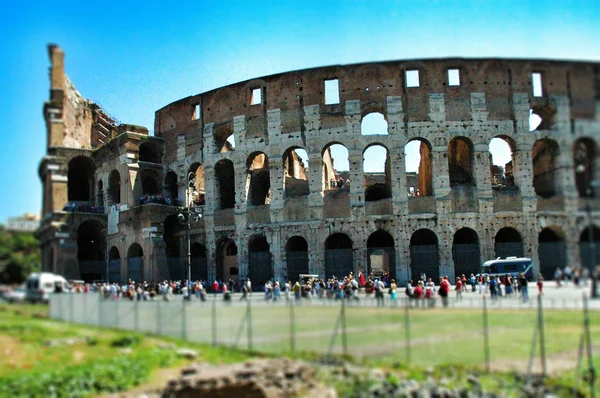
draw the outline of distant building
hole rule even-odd
[[[5,226],[5,231],[24,232],[33,232],[39,228],[40,224],[40,219],[39,215],[32,213],[26,213],[22,216],[18,217],[7,218]]]

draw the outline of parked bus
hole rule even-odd
[[[512,277],[518,277],[522,272],[528,280],[533,280],[533,271],[532,262],[530,258],[509,257],[505,258],[499,258],[487,261],[483,264],[481,273],[491,276],[496,276],[498,275],[502,277],[508,274]]]

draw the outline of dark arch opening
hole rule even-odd
[[[197,280],[207,281],[208,277],[207,258],[205,246],[197,242],[191,244],[191,277],[191,281],[199,281]]]
[[[268,204],[270,203],[270,173],[268,156],[261,152],[257,152],[249,156],[247,160],[248,175],[247,179],[248,189],[248,203],[254,206],[258,206]]]
[[[253,287],[262,289],[265,283],[273,278],[272,257],[270,251],[270,246],[265,236],[256,236],[251,238],[248,246],[249,252],[249,277],[252,282]]]
[[[235,176],[233,163],[229,160],[225,159],[218,162],[215,166],[215,171],[217,187],[218,188],[220,208],[225,209],[234,208],[235,204]]]
[[[80,279],[88,282],[92,282],[98,280],[103,280],[106,272],[105,267],[106,240],[103,226],[98,221],[90,220],[86,220],[80,224],[77,230],[77,256],[79,267]]]
[[[556,194],[558,171],[556,164],[560,151],[557,142],[548,138],[535,141],[532,150],[533,172],[534,173],[533,184],[536,194],[544,198],[550,198]]]
[[[143,282],[144,278],[143,279],[144,270],[143,251],[141,246],[137,243],[133,243],[129,248],[127,254],[127,271],[128,279],[136,283]]]
[[[439,266],[438,239],[435,233],[428,229],[419,229],[412,234],[410,241],[411,270],[412,278],[415,284],[423,274],[427,278],[431,278],[437,284],[439,277]]]
[[[308,245],[306,240],[300,236],[292,236],[287,242],[285,247],[286,253],[287,276],[287,280],[294,282],[299,281],[301,274],[309,274],[308,255]]]
[[[284,180],[285,196],[287,197],[304,196],[309,194],[308,171],[308,154],[302,147],[292,147],[287,149],[283,156],[284,174]]]
[[[109,268],[108,273],[109,271],[108,279],[109,283],[120,283],[121,281],[120,271],[121,263],[120,255],[119,251],[116,246],[112,246],[109,252]]]
[[[141,179],[142,189],[143,195],[156,195],[160,194],[158,184],[159,179],[157,174],[153,171],[147,170],[143,170],[141,173]]]
[[[175,172],[173,171],[168,171],[165,177],[164,185],[166,196],[175,199],[179,198],[178,197],[178,193],[177,176]]]
[[[239,276],[237,258],[237,246],[233,240],[226,237],[222,237],[217,241],[216,248],[217,246],[216,255],[216,279],[222,281],[228,281],[229,279],[233,279],[239,282]]]
[[[538,236],[538,255],[540,263],[540,272],[546,280],[553,279],[556,268],[560,268],[562,270],[566,264],[566,245],[564,239],[564,232],[558,227],[553,226],[544,228]]]
[[[352,249],[352,242],[350,238],[346,234],[340,233],[334,233],[327,238],[325,242],[325,250],[344,249]]]
[[[473,177],[473,164],[474,150],[472,142],[468,139],[464,137],[455,137],[450,142],[448,146],[448,160],[450,187],[452,188],[460,186],[470,186],[474,185],[475,181]]]
[[[340,233],[334,233],[327,238],[325,242],[325,275],[327,279],[335,277],[339,279],[344,277],[354,270],[353,259],[352,241],[346,234]]]
[[[69,161],[68,166],[68,201],[90,201],[93,196],[93,186],[95,166],[92,160],[84,156],[77,156]]]
[[[595,197],[595,193],[591,183],[595,178],[596,143],[591,139],[587,138],[581,138],[576,141],[573,146],[573,156],[575,171],[575,180],[577,189],[580,197]]]
[[[509,227],[505,227],[498,231],[495,237],[495,256],[503,258],[514,256],[515,257],[523,257],[524,252],[521,235],[516,229]]]
[[[99,206],[103,206],[104,204],[104,189],[102,180],[98,180],[97,187],[97,205]]]
[[[391,234],[383,230],[377,230],[370,235],[367,240],[367,273],[372,276],[388,278],[389,283],[391,279],[395,279],[396,268],[395,265],[395,247],[394,240]]]
[[[455,271],[455,276],[460,277],[463,273],[467,278],[472,274],[480,273],[481,269],[480,247],[477,233],[472,229],[464,227],[460,229],[454,234],[453,241],[452,252]]]
[[[110,204],[119,204],[121,200],[121,184],[120,173],[116,170],[112,170],[109,179],[109,191],[110,199],[112,203]]]
[[[154,141],[148,141],[141,144],[139,148],[139,161],[151,163],[161,163],[162,154],[160,147],[158,143]]]

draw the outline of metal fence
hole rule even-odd
[[[587,299],[577,302],[555,302],[546,307],[541,296],[517,307],[506,308],[484,297],[470,305],[441,307],[439,301],[417,303],[404,299],[378,306],[363,301],[359,303],[331,300],[266,302],[258,299],[226,302],[219,295],[206,301],[162,300],[139,301],[126,299],[106,300],[95,294],[57,294],[50,298],[50,317],[64,321],[171,336],[194,342],[230,346],[271,353],[316,352],[330,357],[339,354],[370,358],[392,365],[398,363],[423,366],[451,363],[482,367],[487,370],[515,370],[530,376],[554,374],[572,375],[578,383],[590,383],[590,388],[595,388],[594,357],[598,366],[599,357],[593,355],[593,342],[600,342],[600,312],[588,309]]]

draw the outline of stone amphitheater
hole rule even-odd
[[[57,45],[48,46],[50,61],[50,98],[44,105],[48,148],[38,170],[43,186],[43,223],[38,232],[43,251],[43,269],[86,281],[187,279],[189,253],[193,280],[252,280],[255,288],[269,279],[296,279],[300,273],[339,277],[350,272],[388,272],[401,282],[424,272],[432,277],[477,273],[485,260],[509,256],[531,257],[536,272],[551,278],[556,267],[590,265],[600,256],[600,230],[590,218],[599,219],[597,143],[600,133],[600,63],[545,60],[503,59],[428,59],[340,65],[288,72],[249,80],[181,99],[156,111],[153,135],[144,127],[118,123],[98,105],[79,94],[65,74],[64,53]],[[492,163],[491,140],[502,140],[510,160],[500,165]],[[366,152],[378,146],[380,171],[365,171]],[[377,129],[367,128],[368,120],[378,120]],[[409,156],[417,161],[412,171],[407,168]],[[341,158],[349,165],[343,170]]]

